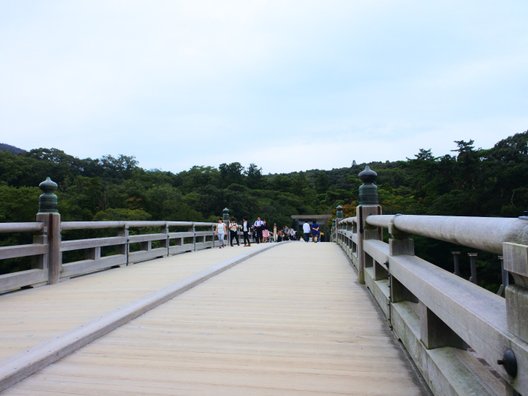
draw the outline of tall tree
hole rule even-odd
[[[223,163],[219,165],[220,178],[220,182],[223,187],[227,187],[231,184],[242,184],[244,176],[244,167],[238,162],[228,163],[230,164]]]

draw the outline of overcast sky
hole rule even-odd
[[[0,142],[26,149],[55,147],[79,158],[126,155],[135,157],[142,168],[179,172],[195,165],[214,166],[237,161],[246,167],[255,162],[266,173],[347,167],[353,162],[413,159],[420,149],[431,149],[435,156],[450,155],[456,140],[474,140],[476,147],[489,148],[503,138],[528,130],[528,0],[393,0],[125,0],[0,0]]]

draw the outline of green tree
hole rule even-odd
[[[220,179],[221,186],[227,187],[232,184],[242,184],[244,176],[244,167],[238,162],[234,162],[229,164],[223,163],[219,165]]]
[[[138,209],[112,208],[110,208],[105,210],[97,212],[94,217],[94,221],[144,221],[151,220],[150,214],[142,210]]]
[[[245,174],[246,174],[247,186],[252,189],[259,189],[264,187],[263,180],[262,169],[260,168],[255,164],[251,163],[248,168]]]
[[[194,220],[201,217],[198,212],[186,204],[181,193],[175,188],[167,184],[157,186],[153,187],[146,192],[146,210],[154,220]]]
[[[133,156],[120,155],[116,158],[110,155],[106,155],[99,160],[99,164],[102,170],[104,178],[112,180],[122,180],[131,177],[134,171],[138,169],[138,163]]]
[[[36,187],[17,187],[2,185],[0,183],[0,222],[12,222],[35,221],[35,217],[38,211],[38,200],[41,193],[40,189]]]

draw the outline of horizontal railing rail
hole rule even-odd
[[[30,232],[37,232],[42,231],[43,227],[44,227],[43,223],[39,222],[26,222],[28,223],[20,222],[13,223],[0,223],[0,233],[7,233]]]
[[[514,218],[469,217],[465,216],[429,216],[407,215],[370,215],[366,220],[367,224],[388,229],[393,226],[400,232],[426,237],[494,253],[502,254],[503,242],[510,242],[528,245],[528,221]]]
[[[357,216],[336,221],[336,241],[348,256],[383,313],[388,323],[407,350],[435,394],[528,394],[528,333],[526,317],[528,262],[528,221],[523,219],[444,216],[380,215],[370,206],[357,207]],[[503,255],[505,266],[516,283],[506,287],[506,299],[414,255],[413,236],[422,236]],[[383,234],[387,230],[389,235],[388,243],[384,241]]]

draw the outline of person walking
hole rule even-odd
[[[237,246],[240,246],[238,232],[240,227],[237,222],[233,217],[230,221],[229,225],[230,239],[230,246],[233,247],[233,243],[236,239]]]
[[[247,220],[248,219],[244,217],[243,219],[242,226],[243,238],[244,246],[251,246],[249,235],[250,231],[250,226]]]
[[[319,241],[320,233],[320,227],[318,223],[314,220],[313,221],[311,226],[311,230],[312,238],[313,242],[317,243]]]
[[[262,242],[266,243],[269,242],[270,232],[267,224],[265,220],[263,220],[262,233]]]
[[[303,238],[305,242],[308,242],[311,234],[311,227],[310,225],[306,220],[303,224],[302,229],[303,227]]]
[[[226,229],[226,225],[223,222],[221,218],[219,218],[214,232],[218,239],[219,243],[219,248],[223,248],[225,244],[224,240],[225,240]]]
[[[257,219],[254,223],[254,227],[256,232],[256,241],[258,245],[262,240],[262,232],[265,224],[263,220],[262,221],[260,217],[257,217]]]

